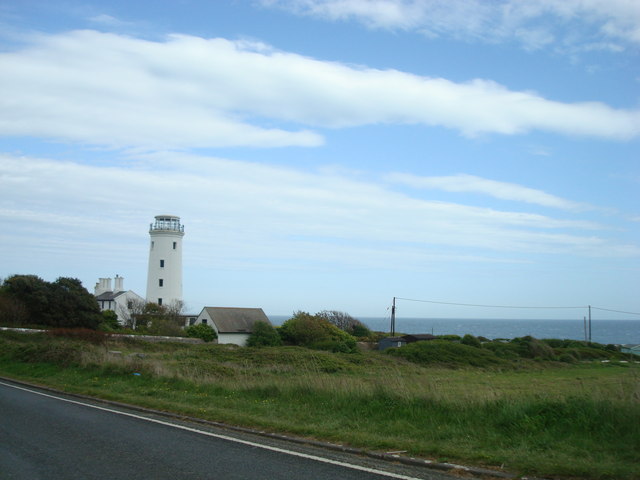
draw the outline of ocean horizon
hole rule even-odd
[[[510,339],[529,335],[539,339],[548,338],[584,340],[589,336],[585,332],[584,320],[522,319],[479,319],[457,318],[412,318],[396,317],[396,334],[405,334],[428,333],[436,335],[457,335],[461,336],[468,334],[494,339],[499,338]],[[640,319],[614,320],[605,320],[599,319],[591,321],[591,341],[604,344],[640,344]],[[356,317],[373,331],[390,332],[390,317]],[[291,316],[273,315],[268,317],[274,325],[279,326]]]

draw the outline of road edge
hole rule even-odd
[[[298,444],[312,446],[329,450],[364,456],[380,460],[442,471],[457,471],[479,476],[484,478],[488,477],[504,479],[523,480],[547,480],[539,477],[520,477],[511,473],[472,466],[468,466],[450,463],[434,461],[401,455],[402,452],[379,452],[301,437],[287,435],[246,427],[228,424],[177,413],[153,409],[136,405],[104,399],[87,395],[69,392],[48,386],[25,381],[0,375],[0,380],[72,397],[145,413],[219,428]]]

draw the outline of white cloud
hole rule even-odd
[[[251,163],[173,153],[142,156],[136,168],[92,166],[42,159],[0,155],[0,222],[13,228],[3,231],[3,244],[21,258],[30,259],[34,249],[70,256],[122,257],[127,255],[125,245],[144,244],[145,232],[140,228],[159,212],[178,213],[188,225],[191,260],[206,269],[225,261],[237,268],[247,264],[277,264],[279,268],[299,268],[303,265],[374,267],[391,264],[400,269],[420,268],[434,261],[469,260],[488,261],[500,253],[501,261],[519,261],[519,255],[545,254],[582,255],[603,257],[640,255],[640,249],[593,234],[606,228],[584,220],[568,220],[524,212],[506,211],[425,200],[394,192],[381,185],[328,174],[315,174]]]
[[[633,0],[532,0],[528,1],[514,0],[485,1],[479,0],[262,0],[263,5],[280,7],[299,14],[312,15],[333,20],[357,20],[372,28],[396,29],[420,31],[430,36],[447,36],[475,41],[479,40],[494,42],[514,39],[522,43],[525,48],[536,49],[552,44],[569,42],[592,43],[593,38],[620,42],[612,49],[620,49],[622,45],[640,45],[640,3]],[[571,37],[565,36],[560,26],[572,25]]]
[[[107,14],[102,13],[91,17],[88,20],[93,23],[103,25],[109,27],[120,27],[130,25],[130,22],[125,22],[119,19]]]
[[[599,102],[565,103],[549,100],[531,92],[516,92],[486,79],[457,84],[446,79],[423,77],[397,71],[360,68],[273,50],[267,45],[173,34],[163,43],[92,31],[75,31],[57,35],[41,35],[33,40],[34,44],[19,51],[0,54],[0,70],[10,73],[0,77],[0,135],[31,136],[114,147],[138,147],[154,149],[229,146],[318,146],[324,141],[321,135],[308,128],[340,128],[381,123],[416,124],[454,128],[469,136],[485,133],[515,134],[533,130],[621,139],[640,135],[640,111],[615,109]]]
[[[387,180],[418,188],[437,189],[452,192],[463,192],[484,194],[500,199],[522,202],[560,209],[577,211],[594,208],[587,205],[572,201],[535,189],[512,183],[497,181],[466,174],[460,174],[451,176],[423,177],[410,174],[396,173],[388,175]]]

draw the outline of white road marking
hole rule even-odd
[[[91,408],[134,418],[171,427],[180,429],[195,433],[225,440],[258,448],[303,458],[365,472],[398,479],[407,480],[422,480],[417,478],[389,472],[320,457],[266,445],[197,429],[135,414],[89,404],[74,400],[64,398],[23,387],[6,383],[0,381],[0,385],[2,385],[50,398]]]

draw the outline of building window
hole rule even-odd
[[[163,287],[163,279],[159,279],[159,287]]]
[[[207,319],[202,319],[202,324],[207,324]]]
[[[158,298],[158,305],[162,305],[162,298]]]
[[[151,248],[153,251],[154,245],[154,241],[151,241]]]
[[[164,268],[165,261],[162,258],[160,261],[160,267],[163,268]]]
[[[177,247],[177,242],[173,242],[173,249],[175,250]]]

